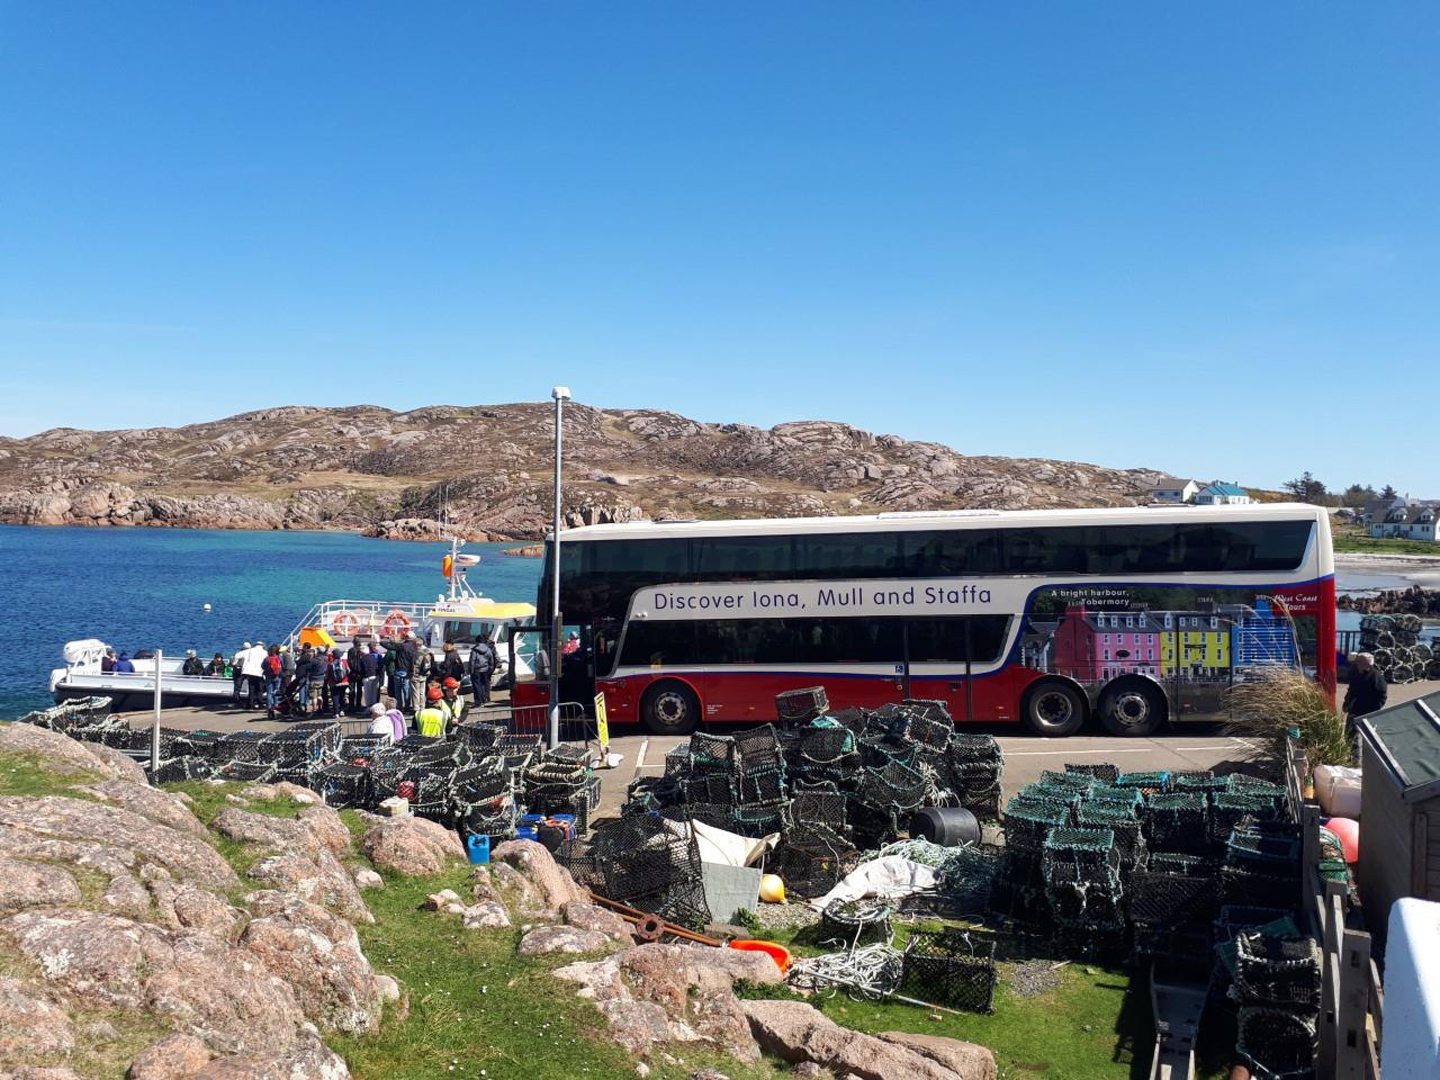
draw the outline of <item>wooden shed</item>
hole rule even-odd
[[[1361,821],[1362,833],[1358,878],[1359,889],[1369,925],[1378,937],[1383,934],[1393,902],[1407,896],[1440,902],[1440,691],[1428,696],[1386,708],[1359,721],[1362,771]]]

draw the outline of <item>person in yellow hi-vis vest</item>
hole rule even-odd
[[[427,694],[428,705],[419,711],[416,718],[419,735],[435,738],[444,737],[448,725],[449,715],[443,704],[440,687],[431,687]]]

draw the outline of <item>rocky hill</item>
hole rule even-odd
[[[374,406],[273,408],[191,426],[94,432],[61,427],[24,439],[0,438],[0,522],[30,524],[158,525],[215,528],[338,528],[402,537],[434,536],[434,519],[447,504],[451,520],[471,539],[533,538],[542,535],[549,515],[553,411],[547,403],[488,406],[433,406],[401,413]],[[575,404],[566,411],[566,514],[572,524],[654,517],[788,516],[950,508],[1035,508],[1130,503],[1162,474],[1149,468],[1120,470],[1057,460],[964,455],[944,445],[870,433],[833,421],[797,421],[765,429],[739,424],[706,424],[660,410],[604,410]]]

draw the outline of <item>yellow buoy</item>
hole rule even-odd
[[[760,898],[764,901],[770,903],[783,903],[785,899],[785,888],[784,883],[780,876],[773,874],[764,874],[761,879],[759,891]]]

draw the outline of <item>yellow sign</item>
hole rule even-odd
[[[600,744],[602,757],[608,753],[609,734],[604,692],[595,694],[594,704],[598,739]]]

